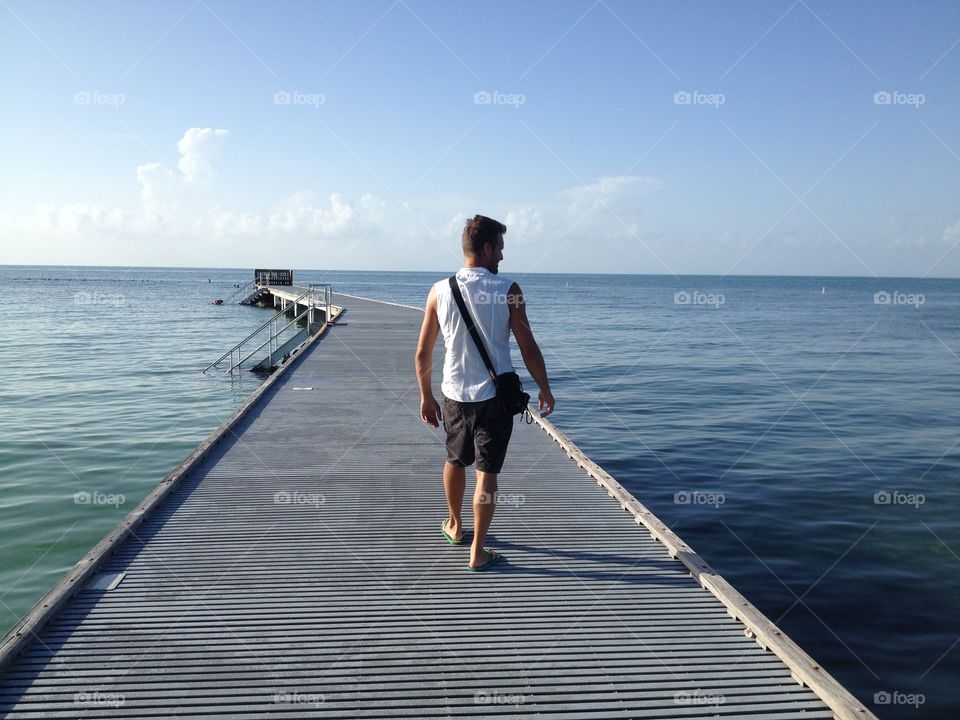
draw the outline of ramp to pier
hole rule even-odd
[[[444,456],[441,432],[421,424],[412,360],[422,314],[414,309],[336,294],[333,301],[347,309],[339,322],[288,365],[251,408],[97,568],[98,589],[86,583],[35,631],[33,639],[0,670],[0,715],[10,718],[155,717],[423,718],[540,715],[547,718],[828,718],[861,708],[842,688],[826,691],[798,685],[784,659],[760,646],[718,598],[691,575],[692,550],[684,562],[639,522],[643,507],[599,487],[582,456],[537,425],[517,424],[500,484],[501,496],[489,542],[506,560],[487,574],[466,571],[468,549],[447,545],[438,528],[446,513],[440,473]],[[433,380],[439,382],[439,351]]]

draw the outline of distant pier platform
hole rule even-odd
[[[324,325],[215,432],[181,463],[0,640],[0,716],[8,718],[449,718],[537,716],[554,720],[589,718],[874,718],[873,714],[547,419],[518,420],[500,482],[499,504],[488,541],[505,559],[487,573],[467,572],[468,550],[447,544],[439,531],[447,512],[440,473],[445,455],[441,432],[419,421],[419,393],[412,366],[422,310],[333,293],[342,320]],[[272,296],[292,303],[297,286],[265,283]]]

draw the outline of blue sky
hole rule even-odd
[[[5,165],[0,182],[0,263],[301,267],[351,269],[445,270],[460,263],[459,234],[464,218],[480,211],[508,223],[503,272],[564,272],[960,276],[960,5],[955,2],[562,2],[224,2],[215,0],[92,3],[0,1],[0,137]]]

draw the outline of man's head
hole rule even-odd
[[[467,220],[465,226],[462,237],[462,244],[464,255],[469,265],[483,267],[496,274],[498,270],[499,263],[503,258],[503,235],[507,229],[505,225],[488,217],[476,214],[472,219]]]

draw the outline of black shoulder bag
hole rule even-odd
[[[496,397],[501,409],[505,414],[514,415],[524,413],[530,400],[530,395],[524,392],[519,376],[516,372],[497,374],[472,318],[465,304],[456,276],[450,276],[449,282],[454,298],[476,346],[496,387]]]

